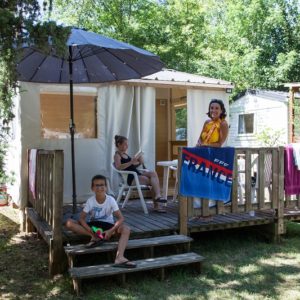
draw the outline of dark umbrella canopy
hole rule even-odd
[[[162,69],[163,65],[158,56],[147,51],[133,46],[92,32],[88,32],[80,29],[72,29],[66,44],[66,47],[72,46],[73,83],[96,83],[139,78],[157,72]],[[46,54],[33,47],[27,47],[25,46],[22,53],[22,57],[19,62],[17,68],[20,81],[44,83],[69,83],[69,51],[65,57],[57,57],[55,54],[55,49]]]
[[[21,57],[17,65],[18,79],[25,82],[48,83],[68,83],[70,86],[70,121],[71,151],[73,200],[73,212],[76,212],[76,189],[75,158],[74,139],[75,129],[73,99],[73,83],[97,83],[133,79],[137,79],[150,74],[160,71],[163,65],[158,56],[139,48],[95,33],[73,28],[67,41],[65,55],[61,57],[57,56],[55,49],[50,49],[48,54],[33,46],[29,46],[25,45],[21,50]]]

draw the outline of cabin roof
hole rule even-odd
[[[231,82],[219,79],[212,78],[204,76],[182,72],[171,69],[164,69],[158,72],[151,75],[146,76],[140,79],[134,79],[123,81],[128,83],[153,84],[166,85],[192,87],[207,87],[218,88],[231,89],[235,86]]]
[[[234,101],[237,101],[243,98],[244,96],[249,95],[258,96],[258,97],[276,101],[287,102],[288,102],[289,93],[287,92],[270,90],[254,89],[249,89],[247,90],[246,90],[235,97]]]
[[[287,87],[291,88],[296,87],[300,87],[300,82],[294,82],[290,83],[285,83],[284,86]]]

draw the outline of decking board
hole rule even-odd
[[[72,278],[78,279],[116,275],[124,273],[129,273],[148,270],[159,268],[167,267],[176,266],[195,263],[203,261],[204,259],[203,257],[197,254],[192,252],[182,254],[178,254],[169,256],[155,258],[143,259],[135,261],[138,267],[134,268],[126,268],[128,269],[114,267],[113,264],[98,265],[94,266],[82,267],[76,267],[69,270],[69,272]]]
[[[130,200],[127,206],[121,210],[125,218],[125,222],[131,227],[131,239],[163,235],[169,235],[179,230],[178,225],[178,202],[169,201],[167,207],[166,206],[167,213],[157,213],[153,211],[153,204],[151,200],[147,200],[146,204],[149,211],[149,215],[145,215],[141,206],[139,200]],[[198,232],[234,228],[267,224],[275,222],[276,218],[274,211],[274,209],[268,209],[264,210],[255,210],[255,216],[251,217],[247,212],[238,212],[234,213],[226,212],[224,214],[212,215],[211,220],[200,218],[191,218],[188,222],[188,228],[190,232]],[[285,209],[285,220],[300,220],[300,209],[294,208],[296,209]],[[68,238],[72,239],[71,235],[65,232]]]

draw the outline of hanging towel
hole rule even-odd
[[[300,194],[300,172],[297,168],[294,163],[293,149],[292,145],[288,145],[285,147],[284,154],[284,186],[285,192],[287,195],[291,195]]]
[[[199,147],[191,148],[185,147],[182,151],[182,161],[180,183],[180,193],[185,196],[197,197],[227,202],[230,201],[231,188],[232,184],[232,177],[234,157],[234,148],[230,147],[217,148],[215,147],[205,147]]]
[[[36,171],[36,165],[37,149],[30,149],[29,156],[29,188],[32,194],[34,200],[35,198],[36,200],[35,189]]]
[[[292,143],[293,152],[294,162],[297,167],[298,170],[300,170],[300,143]]]

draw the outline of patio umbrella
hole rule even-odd
[[[91,32],[80,29],[73,28],[66,43],[66,55],[59,57],[56,53],[55,49],[51,48],[47,54],[33,46],[25,45],[21,50],[21,57],[17,65],[18,79],[25,82],[48,83],[69,83],[70,87],[70,122],[71,148],[73,213],[76,209],[76,189],[75,158],[74,139],[75,129],[73,99],[73,84],[94,83],[108,82],[121,80],[136,79],[157,72],[162,69],[163,65],[159,57],[147,51],[125,43]]]

